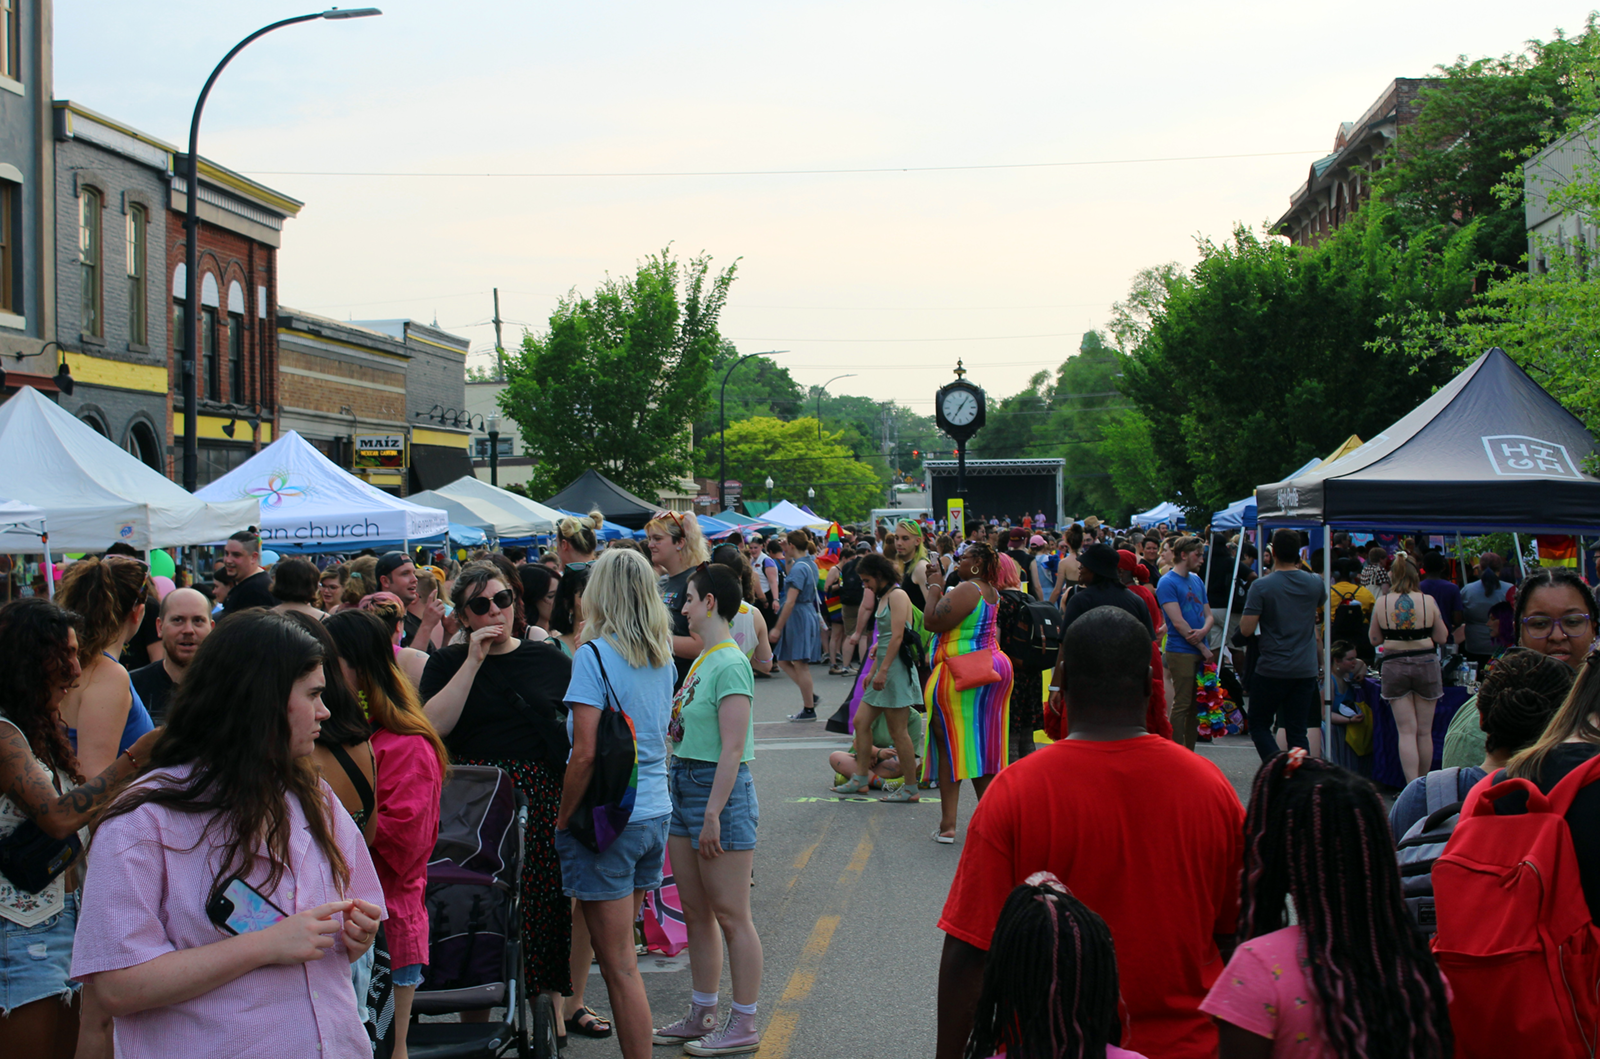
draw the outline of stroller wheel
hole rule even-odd
[[[534,995],[531,1001],[532,1013],[532,1022],[527,1036],[518,1036],[518,1047],[519,1059],[556,1059],[558,1052],[558,1042],[556,1014],[551,998],[548,994],[540,993]]]

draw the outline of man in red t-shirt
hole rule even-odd
[[[995,777],[975,811],[939,926],[946,933],[938,989],[938,1059],[960,1059],[970,1032],[985,959],[1001,906],[1014,888],[1035,871],[1050,870],[1109,925],[1116,948],[1121,990],[1128,1011],[1123,1047],[1161,1059],[1215,1057],[1218,1032],[1198,1006],[1221,971],[1236,928],[1244,812],[1238,797],[1215,764],[1145,730],[1144,720],[1152,677],[1149,634],[1141,623],[1120,608],[1100,607],[1085,613],[1064,632],[1062,653],[1070,736],[1006,768]]]

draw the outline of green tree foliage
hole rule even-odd
[[[808,504],[822,516],[842,522],[865,520],[872,508],[880,505],[885,495],[879,473],[855,457],[840,432],[824,430],[819,439],[817,419],[805,417],[786,422],[772,417],[756,417],[730,424],[726,433],[728,478],[742,482],[746,499],[765,500],[765,478],[774,479],[773,499],[786,498],[797,504]],[[723,439],[714,435],[708,448],[716,447]],[[808,499],[807,489],[815,489],[815,500]]]
[[[1324,455],[1353,432],[1367,438],[1405,413],[1449,375],[1447,366],[1406,357],[1383,343],[1381,328],[1395,308],[1451,314],[1465,304],[1474,279],[1476,226],[1403,233],[1384,204],[1373,201],[1318,248],[1307,249],[1260,237],[1241,227],[1227,244],[1204,241],[1191,283],[1171,291],[1125,365],[1121,389],[1149,422],[1159,470],[1154,480],[1171,486],[1195,512],[1211,511],[1317,455]]]
[[[727,376],[741,353],[730,342],[724,341],[713,360],[707,386],[706,411],[694,422],[694,440],[697,453],[706,439],[721,430],[721,400],[723,379],[727,377],[726,404],[727,423],[732,423],[759,416],[791,421],[806,412],[805,395],[780,360],[760,356],[752,357]]]
[[[596,469],[629,490],[649,498],[690,471],[690,425],[704,415],[712,363],[723,345],[717,324],[737,264],[713,274],[708,255],[683,263],[666,250],[641,262],[633,276],[622,279],[607,277],[590,296],[569,293],[552,313],[546,334],[525,334],[521,350],[507,355],[508,385],[499,398],[501,410],[518,425],[525,445],[540,459],[532,489],[549,496],[588,469]]]

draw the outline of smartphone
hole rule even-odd
[[[265,929],[286,918],[287,914],[239,877],[235,876],[229,880],[222,890],[207,906],[207,917],[217,926],[230,934],[237,935]]]

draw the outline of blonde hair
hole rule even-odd
[[[438,578],[430,568],[417,571],[417,591],[419,600],[426,601],[440,591],[441,586]]]
[[[577,551],[586,555],[593,555],[598,547],[598,540],[604,524],[604,515],[597,510],[591,510],[586,517],[567,516],[557,524],[556,534],[559,539],[565,540]]]
[[[377,556],[363,556],[345,564],[345,574],[339,602],[344,606],[357,607],[364,596],[374,593],[379,589],[375,571],[377,560]]]
[[[698,521],[693,513],[661,512],[645,525],[646,533],[657,528],[675,542],[683,541],[682,557],[686,566],[696,566],[709,560],[709,553],[707,544],[698,525]]]
[[[1403,594],[1418,591],[1420,584],[1416,568],[1404,551],[1396,554],[1389,570],[1390,582],[1390,591],[1395,594]]]
[[[642,554],[631,549],[607,548],[591,567],[584,595],[584,625],[579,644],[605,638],[633,668],[657,668],[672,661],[671,622],[657,584],[654,568]]]
[[[896,533],[903,528],[913,534],[916,541],[916,547],[912,556],[906,557],[899,555],[899,547],[897,541],[895,559],[907,571],[913,570],[917,565],[926,562],[928,557],[921,525],[913,519],[905,518],[897,521],[894,528]]]

